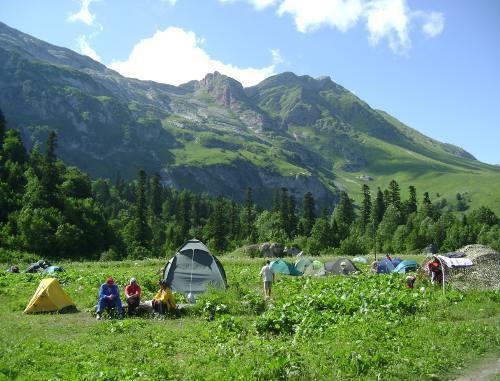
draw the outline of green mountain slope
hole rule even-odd
[[[467,193],[473,205],[485,204],[500,212],[500,200],[492,190],[500,186],[500,168],[478,162],[472,155],[457,147],[435,141],[404,125],[383,111],[375,110],[353,94],[327,77],[315,78],[287,73],[275,75],[250,88],[243,88],[239,82],[216,72],[209,74],[201,81],[192,81],[178,87],[126,78],[89,58],[66,49],[50,45],[0,23],[0,106],[11,126],[19,129],[30,146],[44,141],[49,129],[59,130],[59,155],[68,163],[77,165],[94,176],[114,177],[118,172],[125,178],[133,178],[139,168],[161,173],[164,182],[179,187],[225,195],[241,201],[246,186],[254,188],[256,200],[269,203],[273,189],[286,186],[298,199],[311,190],[321,206],[332,206],[340,189],[346,188],[356,198],[364,180],[371,186],[386,186],[392,178],[417,187],[420,192],[431,190],[451,199],[458,193]]]

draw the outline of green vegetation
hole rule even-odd
[[[3,323],[0,335],[0,377],[7,379],[86,379],[111,380],[144,379],[334,379],[451,379],[485,357],[499,355],[500,337],[498,330],[500,311],[498,293],[470,291],[463,293],[450,289],[443,295],[440,289],[435,290],[423,280],[418,280],[416,290],[407,289],[400,276],[373,276],[312,278],[279,276],[273,289],[273,300],[267,303],[263,301],[258,273],[262,260],[222,258],[230,286],[227,291],[213,291],[199,297],[194,308],[181,314],[160,319],[146,316],[119,321],[113,320],[96,321],[92,316],[99,284],[111,274],[122,288],[131,276],[137,277],[143,288],[143,299],[151,299],[156,287],[157,271],[167,260],[104,262],[62,262],[67,272],[58,275],[65,290],[76,302],[80,312],[71,314],[22,315],[23,310],[42,277],[36,274],[0,274],[0,317]],[[422,286],[427,287],[423,293],[417,289]]]

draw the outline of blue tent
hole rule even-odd
[[[56,266],[49,266],[43,270],[44,273],[48,273],[51,274],[57,272],[65,272],[65,271],[62,267]]]
[[[271,268],[274,273],[281,273],[281,274],[297,276],[302,275],[302,272],[298,271],[294,265],[280,259],[277,260],[273,261],[272,261],[270,265]]]
[[[379,262],[377,270],[377,273],[382,274],[391,273],[395,268],[393,264],[389,259],[385,258]]]
[[[415,271],[418,267],[418,265],[416,261],[412,260],[403,260],[393,271],[393,272],[400,273],[406,273],[410,271]]]
[[[355,262],[366,264],[370,263],[369,262],[369,260],[367,258],[360,256],[353,258],[352,261]]]

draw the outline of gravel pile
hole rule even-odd
[[[500,254],[491,248],[483,245],[474,244],[465,246],[457,251],[465,253],[466,257],[470,258],[474,265],[470,270],[453,274],[449,278],[449,282],[462,289],[477,289],[500,290]]]

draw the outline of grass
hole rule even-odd
[[[136,276],[143,287],[143,299],[150,299],[155,291],[159,268],[164,264],[164,260],[109,262],[70,262],[61,264],[68,271],[59,278],[65,290],[75,301],[80,311],[72,314],[25,315],[21,313],[43,275],[0,273],[0,317],[2,324],[0,335],[0,379],[70,379],[115,380],[150,379],[375,379],[448,379],[483,358],[500,354],[500,296],[498,292],[469,291],[463,294],[450,289],[445,295],[430,288],[421,297],[398,285],[398,278],[394,279],[393,286],[401,298],[411,297],[423,306],[414,314],[384,315],[384,306],[377,306],[381,314],[339,316],[336,323],[322,325],[314,321],[327,313],[335,315],[335,309],[310,314],[309,332],[305,335],[258,333],[255,324],[271,321],[274,312],[286,307],[304,292],[321,299],[317,291],[325,287],[334,287],[345,280],[337,277],[315,278],[278,276],[273,292],[273,303],[263,304],[258,274],[263,259],[221,257],[231,287],[226,292],[212,292],[200,298],[191,313],[164,319],[139,318],[97,321],[92,316],[98,285],[111,274],[122,288],[131,276]],[[373,285],[374,278],[364,276],[348,281],[361,287]],[[303,311],[312,311],[305,305]],[[383,287],[376,292],[384,293]]]

